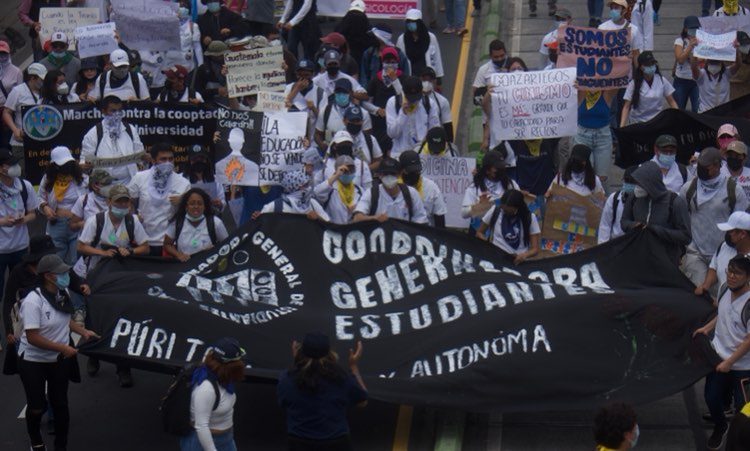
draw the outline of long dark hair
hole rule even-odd
[[[634,89],[631,101],[631,108],[638,108],[640,99],[640,89],[643,83],[644,79],[644,75],[642,70],[642,66],[639,62],[637,69],[634,74]],[[662,77],[658,64],[656,64],[656,71],[654,75],[654,79],[656,79],[656,76]]]
[[[500,199],[500,203],[509,207],[513,207],[517,209],[517,214],[522,223],[523,231],[524,245],[529,246],[530,238],[531,213],[525,202],[523,193],[514,189],[509,189],[503,193]]]
[[[54,163],[50,163],[45,173],[46,177],[46,181],[43,189],[48,193],[52,191],[56,179],[58,175],[71,175],[78,186],[83,182],[83,175],[80,167],[76,161],[72,160],[59,167]]]
[[[43,81],[43,84],[40,93],[44,103],[53,104],[68,104],[67,96],[59,95],[57,92],[57,82],[59,77],[64,77],[64,73],[56,69],[48,71]]]
[[[488,190],[485,182],[489,168],[495,165],[496,162],[500,161],[504,161],[503,153],[498,149],[505,144],[502,143],[487,153],[482,160],[482,164],[476,171],[473,177],[473,182],[475,187],[479,188],[483,192]],[[510,190],[513,186],[512,181],[504,168],[498,168],[497,173],[504,190]]]
[[[525,62],[522,58],[518,57],[511,57],[506,64],[508,69],[515,63],[519,63],[522,67],[524,72],[528,71],[528,68]]]
[[[215,166],[212,162],[210,157],[203,155],[205,158],[202,159],[194,156],[188,161],[188,166],[186,172],[188,176],[190,183],[194,183],[198,182],[194,169],[194,165],[201,163],[205,163],[205,169],[202,174],[203,179],[202,181],[207,183],[211,183],[215,181]]]
[[[211,207],[211,198],[205,191],[199,188],[190,188],[181,198],[177,210],[170,220],[170,222],[174,222],[179,218],[184,218],[186,215],[188,201],[192,194],[198,194],[203,199],[204,205],[204,215],[207,221],[214,216],[213,210]]]
[[[289,373],[298,388],[304,391],[313,392],[317,391],[322,381],[327,381],[342,385],[346,377],[346,372],[337,362],[338,358],[335,352],[331,351],[324,357],[316,359],[305,356],[300,350],[294,357],[294,367]]]
[[[76,82],[75,93],[80,96],[80,95],[85,94],[89,92],[89,86],[94,84],[96,81],[96,77],[90,80],[83,75],[83,72],[88,69],[81,69],[78,74]],[[98,67],[94,68],[97,72],[97,76],[101,72]]]
[[[592,192],[596,187],[596,175],[589,159],[584,160],[585,165],[584,172],[584,185],[588,187]],[[562,174],[562,181],[566,184],[570,181],[572,177],[573,167],[574,163],[580,162],[582,160],[572,158],[569,158],[564,167]]]

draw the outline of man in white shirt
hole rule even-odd
[[[41,63],[32,63],[26,70],[27,78],[25,82],[14,87],[8,95],[3,108],[2,115],[4,124],[11,130],[12,134],[10,141],[10,145],[15,155],[19,160],[22,170],[25,166],[23,142],[24,132],[22,122],[22,106],[40,105],[42,103],[41,92],[43,81],[47,73],[47,69]]]
[[[333,94],[323,99],[319,106],[315,129],[315,140],[320,148],[325,148],[330,142],[333,135],[337,132],[345,129],[344,118],[346,109],[355,105],[352,100],[355,94],[352,90],[353,86],[349,79],[341,78],[334,83],[335,86]],[[372,123],[369,113],[364,112],[362,128],[366,131],[372,130]]]
[[[480,66],[477,71],[472,85],[473,89],[473,98],[475,106],[481,106],[484,95],[488,88],[492,74],[507,72],[509,65],[509,60],[504,42],[497,39],[489,43],[489,54],[490,60]]]
[[[137,212],[143,223],[147,235],[150,248],[150,254],[154,256],[161,256],[164,238],[170,218],[174,215],[183,194],[191,188],[190,182],[179,174],[174,172],[174,154],[170,146],[165,143],[156,143],[151,149],[153,165],[150,169],[137,173],[130,182],[128,186],[131,197],[137,206]]]
[[[729,261],[737,255],[750,255],[750,214],[745,211],[732,213],[727,221],[722,223],[717,224],[718,229],[726,233],[725,240],[719,247],[711,259],[707,273],[703,283],[697,286],[694,293],[699,296],[710,291],[714,294],[721,293],[726,288],[725,284],[727,279],[726,272]]]
[[[142,152],[144,148],[136,128],[130,124],[123,122],[124,113],[122,100],[115,96],[106,96],[101,103],[101,109],[104,116],[102,122],[91,129],[84,135],[79,162],[84,169],[90,169],[94,162],[96,167],[105,168],[113,178],[116,184],[127,184],[138,170],[136,161],[117,161],[122,157],[129,157]]]
[[[565,26],[572,25],[572,14],[567,8],[558,8],[555,12],[554,25],[553,29],[543,37],[540,45],[539,52],[541,55],[541,67],[547,66],[549,62],[549,48],[548,43],[557,42],[558,32],[560,27]]]
[[[341,54],[337,51],[332,49],[325,52],[324,56],[325,72],[316,75],[313,79],[313,84],[317,87],[323,90],[323,99],[327,98],[334,92],[337,80],[343,79],[347,79],[351,84],[352,97],[361,100],[368,100],[369,98],[366,90],[361,86],[357,80],[340,70],[340,66]]]
[[[354,210],[353,222],[372,220],[383,222],[390,218],[399,219],[420,224],[428,224],[428,218],[420,195],[414,188],[398,182],[401,174],[400,162],[392,158],[384,158],[378,167],[381,183],[373,184],[372,189],[366,190]]]
[[[436,183],[428,178],[422,175],[422,165],[420,157],[418,153],[412,150],[407,150],[402,153],[399,158],[399,162],[402,168],[402,174],[401,176],[403,183],[415,189],[418,193],[423,202],[428,221],[430,225],[438,228],[446,228],[446,221],[447,207],[442,193]]]
[[[654,147],[654,156],[651,161],[656,162],[660,169],[663,176],[663,181],[666,188],[675,193],[679,193],[683,185],[687,182],[688,176],[688,172],[686,167],[676,161],[677,151],[677,140],[671,135],[664,134],[659,136],[656,140]]]
[[[435,90],[437,79],[435,71],[430,67],[426,67],[423,71],[421,75],[423,95],[429,99],[432,104],[432,107],[436,109],[438,116],[439,122],[445,130],[449,142],[454,142],[454,133],[453,129],[451,105],[447,98]]]
[[[148,85],[143,75],[130,71],[130,60],[127,53],[121,49],[116,49],[110,55],[110,62],[112,69],[101,74],[95,82],[94,86],[89,95],[90,100],[97,100],[111,95],[116,96],[124,101],[131,100],[145,100],[150,99]]]
[[[412,150],[423,142],[429,130],[436,126],[441,126],[436,109],[428,99],[423,96],[421,80],[416,77],[412,76],[406,78],[402,83],[404,94],[392,96],[386,103],[386,116],[387,134],[393,141],[391,156],[396,159],[404,150]]]
[[[376,168],[383,156],[382,150],[377,140],[370,134],[370,130],[363,131],[365,124],[365,119],[370,120],[370,114],[358,106],[352,104],[344,113],[344,124],[347,132],[351,135],[352,139],[353,156],[369,165],[370,169]]]

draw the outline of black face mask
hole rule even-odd
[[[698,165],[697,168],[697,177],[701,180],[706,181],[711,179],[712,178],[710,174],[709,168],[704,166]]]
[[[346,126],[346,130],[353,136],[358,134],[361,132],[363,124],[356,124],[348,123]]]
[[[549,55],[549,59],[552,63],[556,63],[558,59],[558,54],[556,53],[550,53]]]
[[[571,167],[572,172],[580,173],[581,172],[585,171],[586,166],[586,162],[582,161],[576,161],[572,162]]]
[[[338,75],[339,71],[340,68],[337,66],[328,66],[327,65],[326,70],[329,76],[334,77],[337,75]]]
[[[731,157],[726,159],[726,163],[729,169],[733,171],[737,171],[743,167],[743,160],[744,159]]]
[[[353,151],[352,144],[348,143],[341,143],[336,146],[333,153],[338,157],[339,156],[345,155],[349,156],[353,156]]]
[[[402,176],[403,181],[408,185],[414,186],[415,185],[419,182],[420,176],[420,172],[412,172],[408,173],[404,173]]]
[[[496,68],[500,68],[504,67],[505,63],[506,63],[507,57],[504,58],[500,60],[492,60],[492,62]]]

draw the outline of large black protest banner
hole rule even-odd
[[[219,106],[217,124],[218,140],[215,144],[216,177],[218,182],[228,185],[259,186],[259,176],[261,160],[261,139],[264,116],[263,112],[233,110]]]
[[[385,401],[455,407],[474,411],[590,408],[608,400],[651,401],[688,387],[711,369],[702,356],[693,352],[690,335],[713,312],[709,301],[692,295],[693,286],[668,259],[657,239],[648,232],[627,236],[584,252],[513,266],[510,258],[491,246],[462,234],[394,221],[338,226],[311,221],[299,215],[262,215],[212,250],[196,255],[187,264],[145,261],[111,262],[97,268],[89,308],[91,327],[104,338],[83,352],[106,360],[125,359],[135,367],[166,370],[203,357],[208,345],[221,336],[236,336],[248,351],[250,375],[272,378],[290,365],[289,344],[307,331],[327,332],[340,356],[359,339],[363,341],[365,356],[360,365],[372,396]]]
[[[26,178],[35,184],[39,182],[49,162],[49,155],[54,146],[68,146],[76,157],[79,155],[84,135],[103,119],[102,113],[94,104],[86,102],[63,105],[41,105],[22,108],[26,167]],[[146,148],[161,140],[167,139],[174,144],[177,165],[188,159],[187,153],[196,145],[210,146],[216,127],[217,111],[201,105],[185,104],[162,105],[146,101],[126,102],[124,109],[125,115],[124,120],[137,128],[138,134]]]
[[[633,124],[615,130],[619,144],[619,151],[616,164],[623,168],[641,163],[653,158],[653,146],[658,136],[664,134],[674,135],[678,142],[678,151],[677,160],[686,165],[694,153],[710,146],[716,146],[716,133],[721,124],[730,123],[737,127],[742,137],[750,137],[750,95],[746,95],[710,110],[704,113],[698,114],[683,110],[671,109],[664,110],[651,120],[643,123]]]

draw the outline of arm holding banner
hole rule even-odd
[[[687,246],[692,241],[690,219],[686,201],[681,196],[676,196],[673,200],[672,217],[670,217],[670,227],[666,227],[661,225],[648,224],[645,226],[666,243],[682,246]]]

